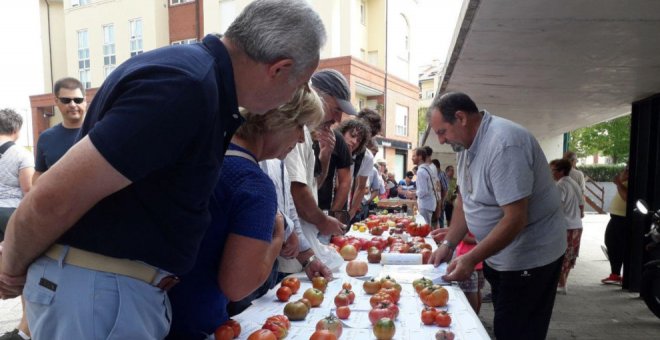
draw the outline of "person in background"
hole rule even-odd
[[[427,162],[428,157],[426,149],[423,146],[415,149],[412,159],[413,163],[418,166],[416,185],[417,208],[419,213],[429,225],[433,225],[433,221],[432,217],[437,205],[436,193],[433,182],[436,178],[431,168],[431,164]]]
[[[60,79],[56,82],[53,88],[53,93],[55,97],[55,103],[61,114],[62,118],[62,122],[42,132],[39,136],[36,147],[35,168],[33,183],[47,170],[55,164],[71,147],[74,143],[83,123],[87,108],[87,104],[85,90],[82,84],[78,79],[69,77]]]
[[[437,170],[437,186],[441,191],[437,195],[441,198],[440,205],[438,209],[437,218],[439,227],[444,227],[444,208],[448,193],[449,185],[447,177],[445,172],[444,172],[438,159],[432,159],[431,162]]]
[[[387,174],[386,187],[388,191],[388,198],[394,198],[398,197],[398,191],[399,187],[395,179],[395,174],[391,172]]]
[[[402,199],[415,199],[416,184],[413,180],[414,174],[412,171],[408,171],[403,179],[399,182],[397,187],[398,197]]]
[[[107,76],[90,105],[77,142],[56,164],[43,174],[10,219],[4,244],[0,277],[0,297],[15,297],[25,286],[26,310],[33,339],[82,339],[105,338],[113,334],[125,339],[163,339],[169,332],[171,310],[166,292],[178,282],[178,276],[193,268],[200,243],[210,222],[209,203],[231,137],[243,121],[238,110],[239,106],[259,115],[290,101],[294,93],[307,82],[318,65],[326,34],[321,18],[305,0],[256,0],[247,5],[222,36],[208,34],[200,43],[160,48],[131,57]],[[85,261],[90,258],[104,259],[99,261]]]
[[[513,122],[478,109],[476,104],[468,95],[458,92],[448,92],[434,98],[430,111],[430,125],[440,144],[448,143],[457,154],[458,183],[460,192],[456,201],[451,223],[441,243],[431,256],[430,262],[437,266],[442,262],[449,260],[457,243],[464,238],[468,230],[475,235],[478,244],[466,254],[452,259],[443,278],[447,281],[461,281],[469,278],[477,263],[484,261],[484,276],[490,282],[494,312],[494,334],[499,339],[545,339],[550,323],[563,256],[566,250],[565,224],[558,190],[552,179],[546,158],[538,142],[528,130]],[[441,232],[445,229],[435,229],[433,234]]]
[[[455,171],[453,166],[450,165],[446,167],[445,172],[447,177],[448,183],[448,190],[447,195],[445,199],[445,205],[444,209],[447,225],[449,225],[451,220],[454,207],[454,202],[457,196],[457,184],[456,179],[454,175]]]
[[[322,119],[321,101],[316,94],[307,88],[302,88],[294,96],[291,102],[263,115],[244,112],[246,122],[237,131],[230,144],[210,206],[212,218],[211,223],[202,241],[193,270],[182,277],[182,282],[169,292],[172,305],[172,326],[167,339],[193,340],[206,338],[228,319],[226,308],[228,301],[240,301],[247,297],[256,298],[271,286],[270,281],[255,295],[250,295],[268,280],[276,278],[277,269],[273,270],[273,266],[282,248],[285,233],[283,215],[277,213],[277,196],[272,180],[260,169],[259,161],[275,158],[284,159],[296,144],[304,141],[303,130],[305,126],[315,127]]]
[[[611,271],[609,276],[600,281],[604,284],[611,284],[622,285],[622,277],[621,272],[623,264],[624,253],[624,249],[626,242],[627,228],[629,227],[626,222],[626,211],[628,188],[628,165],[623,170],[623,171],[614,177],[613,181],[616,186],[617,191],[610,204],[609,210],[611,218],[607,225],[605,233],[605,244],[607,248],[607,253]]]
[[[571,164],[571,169],[569,175],[578,185],[580,189],[580,202],[581,218],[585,217],[584,216],[585,196],[586,185],[586,181],[585,176],[583,172],[577,169],[577,156],[575,152],[571,151],[564,152],[563,159],[568,160]]]
[[[14,145],[19,136],[23,121],[22,117],[12,109],[0,109],[0,246],[4,239],[5,231],[10,217],[23,198],[30,190],[32,186],[32,177],[34,173],[34,159],[31,153],[24,148]],[[17,328],[0,336],[0,340],[17,340],[30,339],[30,333],[24,310],[24,299],[21,295],[21,302],[23,306],[22,316]]]
[[[40,134],[37,142],[34,172],[31,180],[33,185],[41,175],[61,158],[74,143],[84,119],[86,111],[87,104],[84,87],[78,79],[68,77],[57,80],[53,88],[53,92],[55,99],[55,104],[61,113],[62,119],[62,123],[56,125],[44,131]],[[25,339],[29,338],[30,334],[24,307],[21,319],[18,327],[13,332]],[[18,338],[10,332],[5,335],[8,337],[0,336],[0,340],[18,340]],[[24,304],[23,297],[21,302]]]
[[[476,314],[479,314],[482,302],[481,291],[484,287],[485,283],[485,279],[483,273],[483,262],[479,262],[475,266],[474,270],[468,279],[459,282],[459,286],[465,294],[468,301]],[[468,232],[462,241],[456,246],[456,256],[460,256],[466,254],[474,248],[477,243],[473,233]],[[437,241],[442,241],[442,238]]]
[[[366,146],[362,151],[354,155],[352,196],[350,200],[349,215],[352,222],[358,221],[355,217],[358,212],[362,210],[364,193],[367,189],[367,182],[371,174],[374,164],[374,154]],[[358,112],[357,118],[369,127],[369,139],[365,142],[368,147],[375,136],[379,134],[381,130],[381,117],[376,111],[368,108],[364,108]]]
[[[559,189],[564,215],[566,219],[567,249],[565,253],[557,289],[558,293],[566,295],[567,291],[567,281],[570,270],[576,265],[576,260],[579,255],[580,244],[582,232],[582,223],[581,219],[582,211],[580,208],[581,196],[580,186],[569,176],[572,167],[570,161],[563,159],[555,159],[549,163],[553,178],[557,183]]]

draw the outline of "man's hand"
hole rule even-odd
[[[328,159],[332,153],[334,149],[336,140],[334,132],[327,126],[317,129],[316,137],[319,143],[320,150],[319,157],[323,159]]]
[[[470,257],[466,253],[466,255],[456,257],[455,259],[450,262],[447,268],[447,274],[442,277],[442,279],[448,282],[455,281],[463,281],[468,279],[475,268],[476,263],[473,262]],[[446,247],[441,247],[446,249]]]
[[[322,276],[329,281],[333,280],[333,278],[331,270],[318,259],[316,259],[310,263],[305,270],[306,274],[310,280],[314,277],[318,276]]]
[[[5,273],[0,271],[0,299],[8,299],[16,297],[21,295],[26,279],[26,275],[16,276],[10,276]],[[2,242],[0,242],[0,265],[2,262]],[[1,271],[1,265],[0,270]]]
[[[430,237],[432,237],[435,242],[438,243],[442,242],[445,238],[447,233],[449,232],[449,228],[439,228],[432,230],[430,233]]]
[[[444,262],[448,262],[451,258],[453,254],[452,250],[446,246],[441,245],[432,253],[430,258],[428,262],[432,264],[436,267],[440,265],[440,264]]]
[[[317,228],[322,235],[344,235],[344,224],[335,218],[330,216],[326,216],[326,217],[322,223],[316,225]]]
[[[299,241],[297,236],[295,232],[294,231],[284,243],[280,252],[280,256],[284,257],[285,258],[293,258],[297,256],[299,252]]]

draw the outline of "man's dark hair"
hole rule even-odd
[[[419,147],[415,149],[415,155],[419,157],[422,157],[422,159],[425,163],[428,156],[428,155],[427,151],[425,147]]]
[[[431,105],[429,112],[433,109],[438,109],[442,114],[444,121],[452,125],[456,119],[455,115],[457,111],[463,111],[469,114],[477,114],[479,111],[474,101],[466,94],[459,92],[447,92],[440,96],[436,96]]]
[[[360,139],[360,142],[353,154],[358,154],[364,151],[366,144],[370,139],[370,135],[369,128],[362,120],[358,119],[349,119],[344,121],[338,126],[337,130],[343,135],[347,132],[351,131],[355,131]]]
[[[566,159],[556,159],[550,162],[550,166],[554,168],[565,176],[568,176],[572,168],[572,165],[570,161]]]
[[[441,165],[438,159],[433,159],[432,162],[435,166],[438,171],[442,171],[441,166]]]
[[[382,119],[380,115],[376,111],[369,108],[364,108],[358,112],[358,118],[364,121],[370,127],[371,135],[372,137],[380,133],[382,126]]]
[[[16,132],[20,131],[23,121],[22,117],[15,111],[11,109],[0,109],[0,135],[11,135]]]
[[[54,84],[53,93],[56,97],[59,96],[59,92],[61,88],[72,90],[79,89],[84,97],[85,91],[83,84],[77,79],[72,77],[66,77],[61,79],[60,79]]]
[[[414,177],[414,175],[413,171],[407,171],[405,177],[412,178]]]
[[[425,149],[427,156],[427,157],[431,157],[433,153],[433,149],[429,146],[423,146],[424,150]]]

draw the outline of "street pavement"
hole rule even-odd
[[[620,286],[600,284],[600,280],[609,274],[609,265],[600,248],[606,225],[609,219],[608,215],[587,214],[584,220],[584,229],[582,237],[581,250],[576,266],[569,276],[567,295],[558,295],[556,301],[547,339],[551,340],[576,339],[624,339],[628,340],[645,339],[660,339],[660,320],[648,310],[638,294],[622,290]],[[16,299],[0,301],[0,334],[13,329],[18,323],[21,312],[20,299]],[[492,337],[492,319],[493,315],[492,304],[484,303],[479,317]]]

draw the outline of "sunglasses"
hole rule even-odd
[[[58,99],[61,103],[65,104],[69,104],[72,101],[77,104],[81,104],[84,100],[84,98],[82,97],[71,98],[65,97],[58,97]]]

